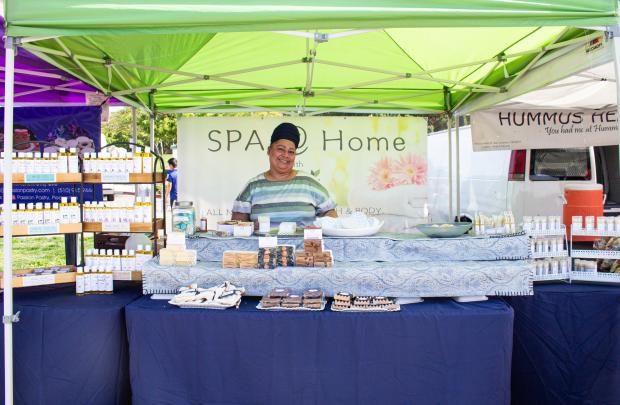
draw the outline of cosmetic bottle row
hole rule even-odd
[[[93,222],[139,223],[146,223],[151,222],[153,217],[151,200],[147,197],[136,197],[135,201],[132,206],[126,203],[110,202],[85,202],[84,207],[84,222],[88,223]]]
[[[37,225],[60,224],[72,224],[80,222],[80,207],[75,197],[71,197],[71,201],[69,203],[66,196],[61,198],[61,203],[39,203],[17,204],[12,204],[12,225]],[[4,225],[4,216],[0,215],[0,225]],[[0,205],[0,214],[3,212]]]
[[[68,152],[62,148],[57,152],[50,153],[28,152],[12,152],[12,173],[38,174],[71,173],[79,173],[79,162],[77,149],[71,148]],[[4,173],[5,161],[5,152],[0,152],[0,172]]]
[[[80,296],[92,294],[113,294],[113,273],[111,269],[97,268],[88,266],[84,266],[84,268],[78,268],[76,276],[76,295]]]
[[[153,252],[150,245],[138,245],[137,250],[101,249],[88,249],[84,257],[85,265],[92,268],[96,268],[111,269],[111,271],[141,271],[145,262],[149,260],[153,257]]]
[[[119,149],[108,151],[85,153],[83,159],[84,173],[118,173],[122,174],[137,173],[152,173],[153,169],[153,156],[149,147],[145,147],[144,153],[141,148],[137,148],[135,152],[129,152],[123,149]]]

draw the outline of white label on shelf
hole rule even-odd
[[[29,174],[25,174],[24,178],[24,182],[27,183],[37,183],[56,182],[56,174],[52,173],[42,174],[39,173],[35,174],[31,173]]]
[[[113,274],[113,279],[116,280],[127,281],[131,281],[132,279],[132,271],[114,271]]]
[[[124,222],[103,222],[102,225],[102,231],[105,232],[130,232],[130,223]]]
[[[129,181],[129,174],[127,173],[102,173],[101,176],[101,181],[104,183],[128,183]]]
[[[273,248],[277,246],[278,242],[278,238],[274,236],[275,237],[259,237],[259,248]]]
[[[53,284],[55,283],[55,277],[52,273],[48,275],[37,275],[21,277],[23,286],[27,287],[34,286]]]
[[[48,224],[44,225],[28,225],[27,230],[29,231],[27,231],[29,235],[44,234],[52,234],[59,233],[59,224]]]

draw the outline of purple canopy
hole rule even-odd
[[[85,84],[63,71],[44,61],[22,48],[18,48],[15,60],[15,83],[14,90],[15,96],[14,100],[16,106],[25,105],[65,105],[69,104],[76,105],[94,105],[103,103],[105,99],[102,94],[92,87]],[[0,81],[4,84],[5,67],[5,51],[3,46],[0,51]],[[4,86],[0,84],[0,105],[4,105]],[[4,19],[0,16],[0,33],[4,36]],[[117,99],[110,99],[110,105],[123,105]],[[87,95],[91,99],[87,101]]]

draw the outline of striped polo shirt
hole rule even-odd
[[[329,195],[328,191],[312,176],[299,170],[294,178],[284,181],[268,181],[263,173],[250,180],[234,202],[233,207],[233,212],[245,213],[250,214],[251,221],[256,221],[259,215],[268,215],[272,224],[278,224],[282,222],[295,222],[308,224],[313,222],[318,214],[334,209],[336,205]]]

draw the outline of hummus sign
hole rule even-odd
[[[495,109],[472,113],[472,139],[474,151],[529,149],[545,149],[613,145],[618,143],[617,110],[613,109],[592,110],[588,109],[578,110],[532,110],[510,109]]]

